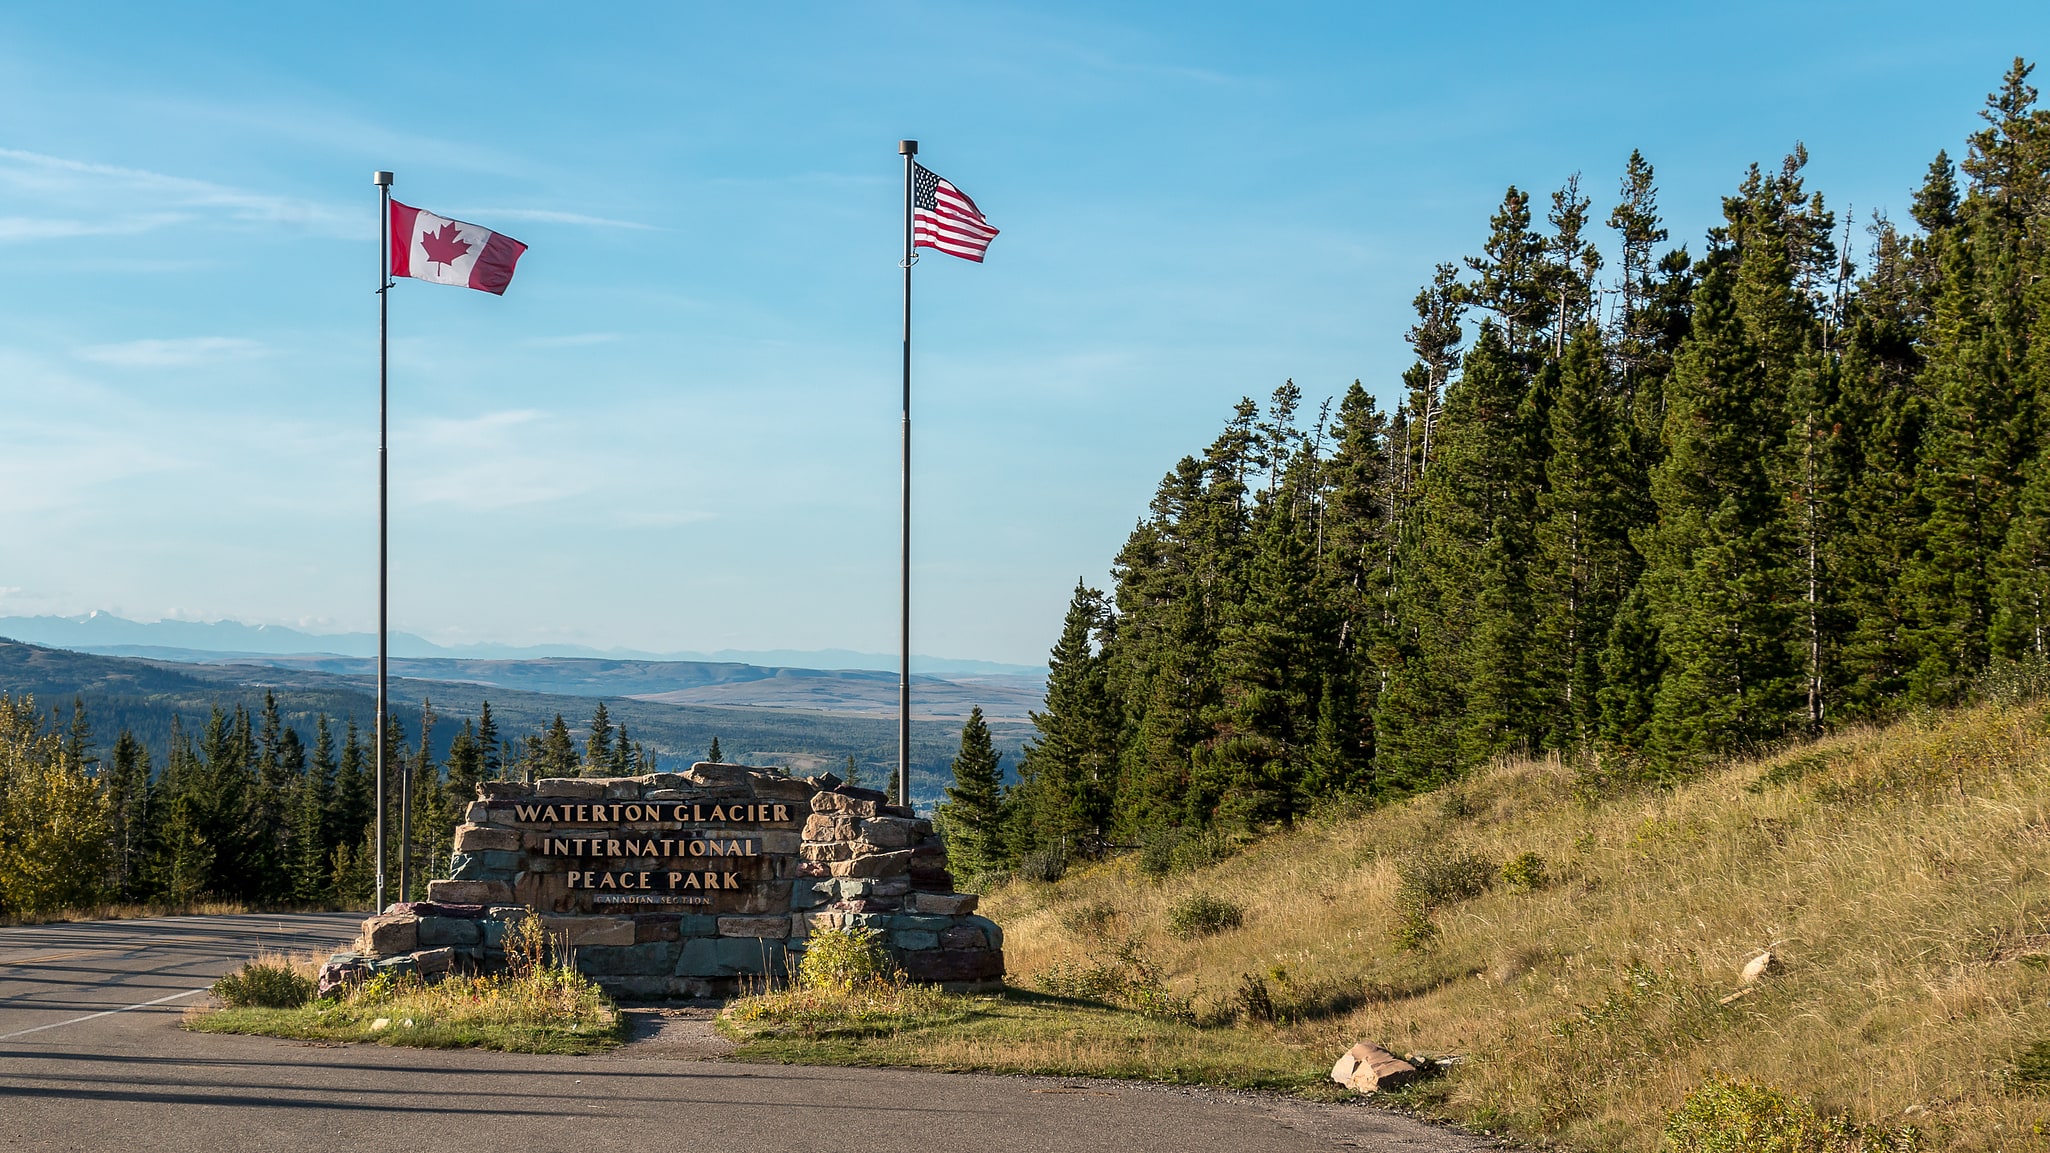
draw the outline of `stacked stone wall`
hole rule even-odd
[[[930,823],[874,791],[847,786],[831,775],[796,779],[772,770],[701,762],[682,774],[483,782],[455,836],[450,878],[429,883],[427,901],[399,903],[366,920],[354,948],[331,959],[322,974],[323,991],[382,972],[490,971],[504,966],[507,928],[533,909],[554,937],[569,944],[575,965],[616,996],[635,1000],[730,995],[746,979],[783,978],[817,928],[875,929],[909,979],[965,989],[1000,982],[1003,972],[1001,929],[976,913],[976,895],[954,892],[943,846]]]

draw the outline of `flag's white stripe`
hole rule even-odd
[[[916,217],[916,223],[966,236],[977,236],[985,239],[992,238],[998,234],[998,230],[985,224],[977,224],[965,222],[956,218],[938,217],[925,213],[918,213]]]

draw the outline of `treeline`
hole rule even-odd
[[[1440,267],[1418,295],[1400,404],[1385,413],[1361,384],[1312,412],[1289,382],[1265,406],[1243,401],[1212,445],[1171,469],[1121,552],[1109,594],[1078,585],[1052,658],[1048,700],[1015,787],[995,798],[969,755],[954,826],[996,866],[1047,845],[1143,839],[1165,830],[1284,822],[1330,796],[1391,797],[1427,788],[1499,754],[1561,752],[1601,776],[1654,780],[1830,725],[1958,701],[1992,664],[2044,659],[2050,625],[2050,119],[2017,59],[1957,164],[1939,152],[1912,200],[1911,222],[1866,216],[1862,270],[1847,255],[1859,229],[1804,182],[1805,149],[1744,175],[1698,254],[1667,244],[1651,163],[1633,152],[1607,215],[1612,267],[1596,246],[1597,210],[1575,176],[1544,203],[1510,187],[1476,256]]]
[[[376,758],[374,733],[318,715],[310,742],[281,718],[275,696],[267,693],[260,711],[214,709],[196,734],[175,717],[162,763],[128,730],[102,749],[82,701],[75,701],[69,719],[41,713],[32,698],[0,695],[0,917],[21,917],[112,903],[180,905],[210,899],[264,906],[339,904],[362,908],[375,892]],[[388,896],[423,898],[427,880],[447,875],[454,831],[482,779],[631,775],[655,771],[658,760],[598,703],[588,728],[574,735],[559,713],[550,728],[515,738],[503,738],[487,701],[473,718],[465,717],[443,760],[433,757],[433,731],[444,720],[424,704],[411,738],[397,717],[388,718],[385,795]],[[397,895],[402,790],[410,814],[413,893]]]

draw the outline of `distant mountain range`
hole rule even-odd
[[[78,616],[0,617],[0,637],[83,652],[188,660],[196,653],[208,657],[330,654],[340,656],[375,657],[376,636],[368,633],[314,634],[282,626],[170,620],[135,622],[102,611]],[[395,632],[388,636],[392,656],[509,661],[559,657],[579,657],[631,662],[693,662],[736,663],[785,669],[895,671],[897,656],[844,650],[721,650],[713,652],[661,652],[568,645],[519,646],[495,644],[441,646],[411,633]],[[1045,667],[912,655],[912,672],[937,677],[1044,676]]]
[[[847,670],[774,669],[731,663],[622,661],[572,657],[511,661],[410,658],[394,662],[393,711],[413,740],[422,706],[429,698],[443,719],[432,734],[436,757],[446,756],[448,740],[487,696],[507,737],[544,729],[560,713],[581,741],[598,699],[604,699],[612,718],[658,752],[665,768],[700,759],[714,737],[731,761],[845,773],[845,760],[853,756],[866,783],[883,782],[896,757],[895,674]],[[189,652],[187,660],[95,654],[0,639],[0,694],[28,694],[63,718],[75,697],[84,702],[103,750],[122,729],[134,731],[162,764],[175,716],[191,733],[202,729],[213,707],[258,709],[266,691],[275,692],[285,721],[310,743],[317,714],[369,727],[374,707],[371,658],[276,655],[242,656]],[[990,727],[1007,772],[1015,771],[1021,746],[1033,731],[1022,715],[1043,693],[1043,683],[1032,677],[996,676],[950,680],[919,676],[913,686],[913,795],[923,805],[938,799],[968,706],[980,703],[992,716]]]

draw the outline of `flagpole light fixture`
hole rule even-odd
[[[393,182],[393,172],[380,170],[373,173],[373,182],[376,187],[390,187]]]

